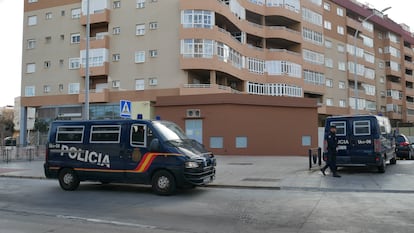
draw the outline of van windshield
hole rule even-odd
[[[181,129],[181,128],[174,123],[170,122],[165,122],[159,121],[161,122],[156,122],[155,121],[154,126],[160,134],[166,141],[177,140],[184,140],[189,139],[186,135]]]

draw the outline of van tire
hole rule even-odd
[[[397,159],[395,155],[390,161],[391,166],[392,165],[395,165],[397,163]]]
[[[65,168],[66,169],[62,169],[59,173],[59,178],[58,176],[60,186],[63,190],[70,191],[76,190],[79,187],[80,181],[76,173],[73,169]]]
[[[385,173],[386,165],[385,159],[382,157],[381,159],[381,163],[378,167],[378,172],[381,173]]]
[[[153,176],[152,177],[152,188],[155,193],[159,195],[170,195],[175,193],[176,189],[176,184],[174,176],[168,171],[164,170],[160,170],[156,172],[155,172]]]

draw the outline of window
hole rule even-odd
[[[344,32],[344,27],[342,26],[337,26],[337,33],[343,35],[344,35],[345,31]]]
[[[149,28],[150,30],[154,30],[158,28],[158,23],[156,22],[150,22],[149,24]]]
[[[331,30],[332,28],[331,22],[326,20],[324,22],[324,28],[328,30]]]
[[[45,19],[48,20],[52,19],[52,12],[47,12],[45,15]]]
[[[220,149],[218,148],[223,148],[223,137],[219,137],[215,136],[217,137],[210,137],[210,148],[215,148]]]
[[[238,136],[237,138],[236,136],[235,145],[236,143],[236,148],[247,148],[247,142],[248,144],[247,137],[245,136]]]
[[[184,57],[195,57],[212,58],[213,54],[213,44],[214,44],[212,40],[198,39],[186,39],[182,41],[181,49],[181,53],[182,53]],[[238,56],[235,53],[234,56]],[[232,56],[233,54],[229,55]]]
[[[314,24],[320,26],[322,26],[322,15],[311,10],[306,8],[302,8],[302,18],[306,21]]]
[[[312,51],[311,50],[303,49],[302,54],[303,52],[303,59],[307,62],[315,64],[323,65],[325,62],[324,54]]]
[[[338,52],[345,52],[345,46],[341,44],[338,44],[337,48]]]
[[[69,83],[68,90],[68,94],[79,94],[80,86],[80,84],[78,83]]]
[[[44,93],[48,93],[52,90],[51,89],[50,85],[44,85],[43,87]]]
[[[119,61],[120,59],[120,54],[113,54],[112,57],[112,61]]]
[[[79,69],[80,67],[80,58],[69,58],[69,69]]]
[[[336,135],[339,136],[345,136],[346,134],[346,122],[342,121],[334,121],[330,122],[331,127],[332,125],[336,126]]]
[[[37,16],[36,15],[34,16],[28,16],[28,26],[32,26],[37,24]]]
[[[56,137],[56,143],[63,143],[68,142],[75,143],[79,143],[83,142],[84,130],[84,126],[61,126],[57,128]]]
[[[339,61],[338,64],[338,70],[342,71],[346,71],[346,63],[341,61]]]
[[[333,68],[333,59],[331,58],[325,58],[325,66],[331,68]]]
[[[325,10],[330,11],[331,7],[331,5],[329,3],[325,2],[324,2],[323,6]]]
[[[113,8],[120,8],[121,6],[121,1],[114,1],[113,4]]]
[[[332,48],[332,41],[328,40],[325,40],[325,47],[328,48]]]
[[[327,87],[331,87],[332,89],[333,85],[333,80],[331,79],[326,79],[326,85]]]
[[[145,61],[145,51],[139,51],[135,52],[135,63],[144,63]]]
[[[28,63],[26,66],[26,73],[34,73],[36,71],[36,67],[35,63]]]
[[[33,3],[38,2],[38,0],[28,0],[28,3]]]
[[[342,17],[343,15],[344,17],[344,12],[342,8],[337,8],[337,15]]]
[[[120,29],[121,31],[120,27],[113,27],[112,34],[115,35],[119,35],[120,33]]]
[[[26,97],[35,96],[35,86],[26,86],[25,89],[25,95]]]
[[[137,0],[136,3],[136,8],[142,9],[140,8],[145,8],[145,0]]]
[[[371,133],[370,125],[370,121],[368,120],[364,121],[354,121],[353,123],[353,127],[354,135],[357,136],[370,135]]]
[[[206,10],[183,10],[182,13],[181,22],[184,28],[212,28],[214,24],[214,12]]]
[[[254,58],[250,58],[249,56],[247,63],[248,61],[248,70],[253,73],[260,74],[264,74],[265,65],[265,61],[261,59]]]
[[[97,126],[95,125],[91,127],[91,131],[90,142],[99,143],[119,143],[120,139],[120,135],[121,127],[118,125],[101,125]]]
[[[112,82],[112,87],[115,88],[119,88],[120,86],[120,80],[115,80],[113,81]]]
[[[51,64],[51,61],[44,61],[44,68],[46,69],[50,68]]]
[[[36,40],[34,39],[28,39],[27,42],[27,49],[34,49],[36,46]]]
[[[61,10],[61,16],[65,16],[65,10]]]
[[[149,85],[152,86],[156,86],[158,83],[157,78],[149,78]]]
[[[47,36],[46,38],[45,36],[45,43],[50,43],[52,39],[52,37],[51,36]]]
[[[151,50],[149,51],[150,57],[157,57],[158,53],[158,51],[156,50]]]
[[[135,82],[135,90],[144,90],[145,88],[145,80],[143,79],[136,79]]]
[[[323,45],[323,34],[320,32],[314,31],[310,29],[306,28],[303,28],[302,33],[303,38],[306,40],[318,45]]]
[[[338,85],[339,89],[345,89],[346,87],[345,82],[343,81],[339,81]]]
[[[131,137],[130,141],[132,146],[145,147],[146,145],[146,125],[142,124],[134,124],[132,125],[131,126]]]
[[[324,85],[325,85],[325,77],[323,73],[321,73],[313,71],[308,70],[304,70],[304,79],[305,83],[306,83],[319,86]]]
[[[339,99],[339,107],[344,108],[346,108],[346,100],[341,99],[340,101]]]
[[[137,24],[136,27],[136,35],[144,35],[145,33],[145,24]]]
[[[75,8],[71,10],[71,18],[74,19],[79,19],[81,16],[81,8]]]
[[[80,42],[80,33],[73,33],[75,34],[71,34],[71,44],[79,44]]]
[[[333,106],[333,99],[331,98],[327,98],[326,101],[326,105],[329,106]]]

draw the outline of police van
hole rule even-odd
[[[216,160],[213,154],[207,151],[202,144],[187,137],[183,131],[175,124],[171,122],[158,120],[127,120],[58,121],[52,122],[49,131],[44,170],[46,177],[58,179],[62,190],[74,190],[78,188],[80,181],[98,181],[104,183],[130,183],[152,185],[152,189],[158,194],[165,195],[173,194],[177,188],[193,187],[203,185],[212,182],[215,177]]]
[[[326,139],[331,125],[336,125],[336,135],[338,140],[337,153],[337,166],[372,166],[377,167],[379,172],[385,172],[386,166],[387,163],[396,164],[395,143],[395,136],[392,131],[389,119],[387,117],[371,115],[359,115],[355,116],[333,116],[326,119],[324,143],[325,153],[327,152],[327,143]]]

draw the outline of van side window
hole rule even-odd
[[[131,144],[132,146],[145,147],[146,145],[146,125],[140,124],[133,124],[131,127]]]
[[[353,124],[354,135],[357,136],[370,135],[371,133],[370,121],[368,120],[364,120],[366,121],[354,121]]]
[[[339,136],[345,136],[346,134],[346,122],[344,121],[334,121],[330,122],[331,127],[333,125],[337,126],[336,127],[336,135]]]
[[[56,143],[70,142],[71,143],[81,143],[83,140],[84,131],[84,127],[82,126],[59,126],[57,129],[56,139]]]
[[[120,141],[120,132],[121,126],[119,125],[95,125],[91,127],[91,131],[90,142],[101,143],[119,143]]]

